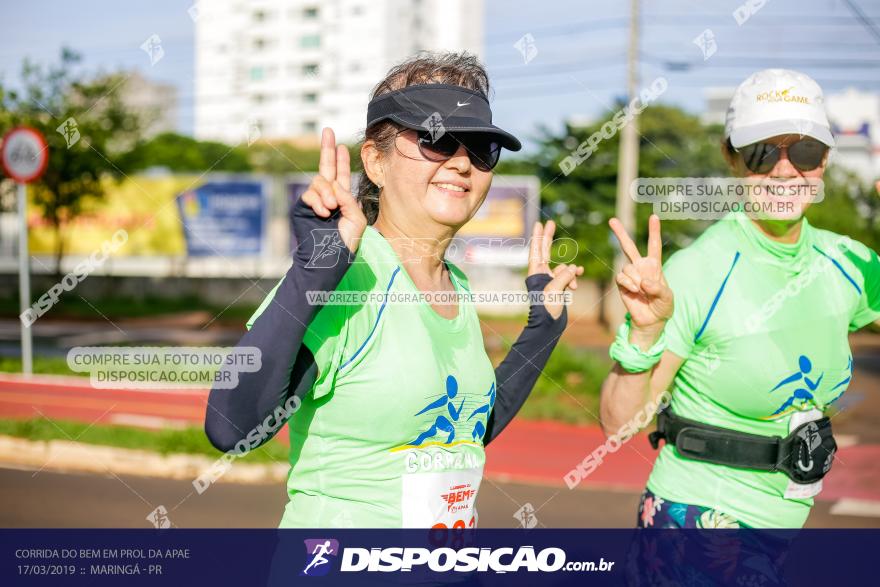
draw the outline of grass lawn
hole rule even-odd
[[[243,325],[256,309],[257,304],[235,304],[227,308],[223,306],[214,306],[195,296],[189,296],[171,299],[150,297],[139,299],[124,297],[116,297],[85,301],[74,293],[63,294],[59,300],[45,315],[53,319],[104,320],[102,314],[110,319],[138,318],[190,312],[196,310],[206,312],[213,316],[219,316],[222,321]],[[19,302],[17,298],[0,298],[0,317],[17,319],[19,315]],[[100,309],[100,315],[95,309]]]
[[[601,384],[611,367],[611,362],[605,353],[577,348],[561,343],[554,350],[530,397],[525,404],[518,417],[535,420],[552,420],[574,424],[595,424],[598,420],[598,404]],[[70,370],[64,357],[46,357],[36,356],[34,360],[34,374],[84,375]],[[2,357],[0,361],[0,372],[21,372],[21,361],[17,358]],[[491,357],[496,365],[502,360],[507,351],[498,351]]]
[[[38,374],[57,375],[82,376],[84,374],[75,372],[69,369],[65,357],[55,357],[35,356],[33,359],[33,373]],[[21,373],[22,369],[21,359],[17,357],[0,357],[0,372]]]
[[[611,369],[612,363],[606,354],[559,344],[553,352],[535,387],[518,416],[526,419],[537,420],[553,420],[573,424],[598,424],[599,398],[602,382]]]

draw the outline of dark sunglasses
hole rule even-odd
[[[434,139],[429,131],[414,131],[417,136],[417,143],[421,156],[428,161],[437,162],[444,162],[450,159],[458,150],[460,146],[464,146],[471,162],[476,168],[485,171],[491,171],[497,164],[500,158],[501,143],[491,135],[486,134],[468,133],[455,136],[449,131]],[[407,132],[412,129],[402,129],[397,135]]]
[[[829,146],[814,139],[805,137],[783,147],[775,144],[764,142],[754,143],[734,150],[742,155],[746,167],[754,173],[767,174],[774,168],[781,156],[782,149],[786,148],[789,161],[800,171],[812,171],[821,165]]]

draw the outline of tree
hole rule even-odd
[[[540,177],[543,218],[553,217],[559,225],[558,236],[574,238],[578,244],[577,263],[585,266],[585,275],[598,281],[603,290],[613,277],[613,260],[616,250],[606,222],[615,212],[619,135],[601,140],[592,155],[565,176],[559,164],[613,117],[609,116],[584,127],[567,126],[561,136],[544,128],[540,151],[532,157],[501,162],[499,173],[534,173]],[[719,150],[724,130],[720,125],[705,125],[695,116],[669,105],[653,105],[644,110],[639,118],[640,150],[638,175],[642,178],[677,177],[726,177],[731,174]],[[832,165],[825,174],[825,201],[814,205],[807,212],[808,219],[816,226],[851,236],[876,250],[880,247],[880,202],[874,187],[863,185],[852,173]],[[675,220],[663,224],[664,252],[666,258],[676,250],[686,246],[710,225],[711,221]],[[643,204],[636,207],[635,241],[644,243],[651,206]]]
[[[880,251],[880,201],[875,187],[865,184],[857,175],[850,171],[833,165],[826,171],[824,179],[824,200],[815,203],[807,210],[806,215],[811,224],[817,227],[846,235],[861,242],[875,251]]]
[[[173,172],[203,172],[209,169],[213,171],[244,172],[253,170],[246,148],[240,145],[232,147],[223,143],[212,141],[199,141],[194,138],[169,132],[156,135],[148,140],[139,142],[134,148],[123,156],[122,160],[128,168],[139,171],[154,167],[161,167]]]
[[[320,146],[311,147],[299,146],[283,142],[271,142],[271,140],[255,142],[251,149],[250,160],[255,169],[262,172],[282,175],[301,172],[317,172],[320,155]],[[356,163],[360,163],[360,154],[350,148],[351,160]]]
[[[81,59],[75,51],[65,48],[61,50],[60,63],[45,69],[26,60],[22,68],[20,91],[0,86],[0,120],[4,131],[13,126],[28,125],[43,133],[49,148],[49,161],[46,171],[40,180],[31,185],[32,196],[43,217],[51,224],[55,233],[55,273],[59,276],[66,246],[64,227],[82,212],[83,204],[90,198],[103,198],[102,176],[120,178],[127,173],[118,155],[134,144],[142,123],[138,116],[124,107],[117,89],[125,82],[125,76],[119,73],[86,79],[75,74],[74,69]]]
[[[613,277],[612,261],[616,251],[606,222],[615,214],[619,134],[601,140],[592,155],[565,176],[560,166],[561,162],[613,117],[609,116],[586,126],[576,128],[568,124],[561,136],[544,129],[540,152],[529,161],[542,182],[542,216],[554,218],[559,225],[558,236],[574,238],[578,245],[577,263],[585,266],[585,275],[598,281],[603,290]],[[698,118],[672,106],[656,105],[643,111],[639,119],[640,145],[638,177],[694,177],[727,175],[726,165],[720,152],[721,126],[705,126]],[[694,221],[671,221],[664,224],[663,233],[667,254],[690,243],[709,223]],[[637,216],[635,240],[646,239],[647,219],[653,208],[648,205],[639,205],[636,209]],[[506,168],[524,170],[524,166],[509,162]]]

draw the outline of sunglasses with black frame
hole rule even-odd
[[[485,171],[491,171],[499,162],[502,145],[492,134],[472,132],[455,134],[448,131],[441,134],[435,138],[429,131],[404,128],[398,131],[398,135],[411,131],[417,134],[416,140],[421,156],[426,160],[434,162],[444,162],[448,160],[458,152],[460,146],[464,146],[471,162],[476,168]],[[395,135],[395,147],[397,137]]]
[[[726,142],[730,153],[740,153],[746,166],[752,173],[767,174],[774,168],[781,157],[782,149],[786,150],[789,161],[799,170],[803,172],[811,171],[819,167],[823,162],[829,147],[823,143],[810,137],[803,137],[793,142],[785,145],[780,145],[764,141],[754,143],[737,148],[733,147],[729,137]]]

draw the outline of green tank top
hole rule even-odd
[[[675,312],[666,329],[669,350],[685,360],[673,381],[671,409],[680,416],[719,426],[756,434],[785,436],[798,424],[818,417],[844,393],[852,377],[853,365],[847,333],[880,318],[880,263],[876,253],[846,237],[814,228],[804,219],[799,242],[787,245],[767,239],[744,214],[732,214],[710,227],[693,245],[674,254],[663,268],[675,296]],[[682,458],[671,445],[662,447],[648,482],[648,489],[666,500],[714,508],[754,527],[798,527],[803,526],[820,485],[792,485],[785,474],[733,468]]]
[[[310,323],[303,342],[314,355],[319,371],[317,380],[298,411],[290,418],[290,471],[287,484],[289,500],[279,527],[470,527],[476,524],[475,503],[485,460],[482,438],[495,396],[495,372],[486,353],[478,318],[472,303],[461,302],[455,319],[444,319],[426,303],[403,303],[418,291],[388,241],[371,226],[367,227],[352,265],[335,291],[359,293],[363,298],[344,305],[324,305]],[[446,262],[457,293],[468,292],[468,279],[455,265]],[[251,325],[274,296],[274,289],[247,324]]]

